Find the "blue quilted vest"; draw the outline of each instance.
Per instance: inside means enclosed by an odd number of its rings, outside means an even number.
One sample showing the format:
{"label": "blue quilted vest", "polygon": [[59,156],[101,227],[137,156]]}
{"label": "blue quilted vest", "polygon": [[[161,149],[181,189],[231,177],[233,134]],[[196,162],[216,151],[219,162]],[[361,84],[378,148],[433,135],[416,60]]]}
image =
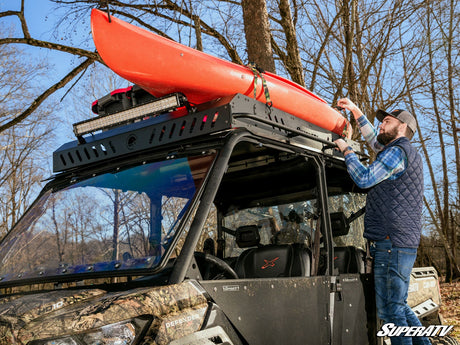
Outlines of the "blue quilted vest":
{"label": "blue quilted vest", "polygon": [[387,145],[384,150],[392,146],[397,146],[401,148],[405,151],[407,157],[408,163],[406,170],[395,180],[385,180],[371,188],[367,195],[365,220],[365,228],[364,237],[372,241],[382,240],[389,236],[394,246],[415,248],[419,245],[421,233],[421,217],[423,201],[423,169],[421,157],[406,137],[401,137]]}

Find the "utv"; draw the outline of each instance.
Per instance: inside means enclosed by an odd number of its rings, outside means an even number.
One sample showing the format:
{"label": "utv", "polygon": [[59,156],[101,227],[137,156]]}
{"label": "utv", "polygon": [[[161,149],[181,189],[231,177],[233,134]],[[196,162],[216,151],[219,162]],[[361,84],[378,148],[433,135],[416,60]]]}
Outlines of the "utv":
{"label": "utv", "polygon": [[[332,133],[240,94],[193,107],[180,93],[157,99],[135,86],[112,93],[92,105],[99,116],[73,125],[78,140],[63,145],[53,155],[54,173],[35,202],[0,243],[0,343],[36,345],[143,344],[171,345],[214,344],[238,345],[247,344],[377,344],[385,341],[375,336],[380,326],[376,316],[372,275],[366,267],[365,243],[362,236],[366,191],[358,188],[348,176],[342,155],[334,149]],[[440,304],[436,272],[430,268],[415,270],[411,293],[414,308],[421,318],[436,317]],[[357,143],[349,141],[356,151],[360,149]]]}

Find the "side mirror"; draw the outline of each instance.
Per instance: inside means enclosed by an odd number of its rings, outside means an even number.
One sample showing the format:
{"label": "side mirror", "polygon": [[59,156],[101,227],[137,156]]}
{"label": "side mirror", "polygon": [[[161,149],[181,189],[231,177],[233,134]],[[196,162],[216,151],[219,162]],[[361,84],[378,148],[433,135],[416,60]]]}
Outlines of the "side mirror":
{"label": "side mirror", "polygon": [[257,246],[259,245],[260,241],[259,227],[256,225],[244,225],[246,226],[241,226],[236,229],[236,242],[239,248],[245,248]]}
{"label": "side mirror", "polygon": [[330,214],[332,232],[332,236],[335,237],[347,235],[349,232],[350,227],[349,222],[347,218],[343,212],[335,212]]}

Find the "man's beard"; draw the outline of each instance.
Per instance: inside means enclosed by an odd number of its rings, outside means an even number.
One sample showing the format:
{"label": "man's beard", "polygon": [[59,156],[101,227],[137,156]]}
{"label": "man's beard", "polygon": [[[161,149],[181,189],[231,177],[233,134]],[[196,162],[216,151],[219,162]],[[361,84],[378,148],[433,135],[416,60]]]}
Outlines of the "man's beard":
{"label": "man's beard", "polygon": [[397,128],[394,128],[389,131],[390,132],[386,132],[379,134],[378,133],[377,140],[378,142],[385,146],[391,142],[396,138],[398,131],[397,133]]}

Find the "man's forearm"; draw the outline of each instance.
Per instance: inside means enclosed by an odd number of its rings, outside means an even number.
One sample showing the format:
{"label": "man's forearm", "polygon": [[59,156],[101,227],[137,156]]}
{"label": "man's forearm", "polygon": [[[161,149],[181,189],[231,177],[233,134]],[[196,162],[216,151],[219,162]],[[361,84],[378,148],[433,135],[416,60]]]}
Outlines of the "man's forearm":
{"label": "man's forearm", "polygon": [[357,119],[357,123],[361,132],[361,133],[366,141],[374,152],[378,152],[382,150],[383,149],[383,145],[378,142],[377,139],[378,132],[375,128],[366,117],[366,116],[363,115]]}
{"label": "man's forearm", "polygon": [[356,121],[358,121],[358,119],[362,116],[364,116],[363,112],[357,107],[353,108],[351,111]]}

